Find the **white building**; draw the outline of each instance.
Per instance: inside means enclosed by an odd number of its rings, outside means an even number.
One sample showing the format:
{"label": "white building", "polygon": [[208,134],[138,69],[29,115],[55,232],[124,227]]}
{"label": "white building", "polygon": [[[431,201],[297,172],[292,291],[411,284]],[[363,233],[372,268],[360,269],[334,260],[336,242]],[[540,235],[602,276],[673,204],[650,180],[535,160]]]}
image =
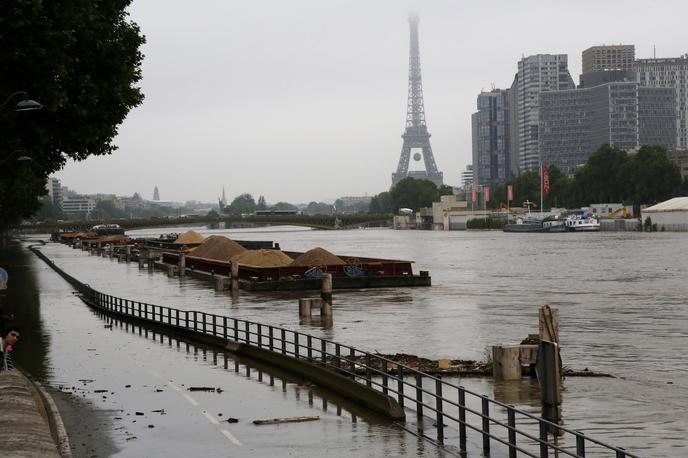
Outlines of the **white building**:
{"label": "white building", "polygon": [[673,231],[688,232],[688,197],[676,197],[647,208],[642,210],[642,219],[643,223],[649,217],[653,225],[657,225],[657,231]]}
{"label": "white building", "polygon": [[539,140],[539,97],[541,92],[575,89],[575,84],[568,70],[568,56],[564,54],[540,54],[522,58],[518,63],[517,84],[517,109],[519,165],[520,172],[538,170],[540,161]]}
{"label": "white building", "polygon": [[71,197],[67,198],[64,198],[62,202],[62,209],[66,216],[73,218],[89,218],[92,212],[95,208],[96,203],[94,199],[89,197]]}
{"label": "white building", "polygon": [[661,58],[639,59],[635,61],[635,68],[640,86],[657,87],[669,87],[674,88],[676,92],[677,125],[677,139],[676,144],[678,149],[688,150],[688,54],[675,58]]}

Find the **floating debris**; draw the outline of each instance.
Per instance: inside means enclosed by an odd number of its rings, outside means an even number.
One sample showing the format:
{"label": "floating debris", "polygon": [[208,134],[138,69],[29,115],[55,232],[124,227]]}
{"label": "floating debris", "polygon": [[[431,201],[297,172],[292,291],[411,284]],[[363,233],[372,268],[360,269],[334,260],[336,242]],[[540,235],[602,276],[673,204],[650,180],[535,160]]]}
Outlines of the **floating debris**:
{"label": "floating debris", "polygon": [[255,420],[252,422],[256,425],[266,425],[288,423],[292,423],[314,421],[321,419],[319,416],[300,416],[302,417],[279,418],[260,420]]}

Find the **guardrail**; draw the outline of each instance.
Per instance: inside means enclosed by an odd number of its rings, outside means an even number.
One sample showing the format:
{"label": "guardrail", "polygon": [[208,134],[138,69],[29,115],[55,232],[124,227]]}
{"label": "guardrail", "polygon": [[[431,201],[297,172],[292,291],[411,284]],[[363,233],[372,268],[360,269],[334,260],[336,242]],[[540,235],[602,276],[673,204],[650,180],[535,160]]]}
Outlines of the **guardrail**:
{"label": "guardrail", "polygon": [[375,354],[347,345],[281,327],[193,310],[183,310],[121,298],[99,292],[64,272],[40,251],[32,247],[35,253],[71,284],[93,306],[109,312],[171,327],[246,344],[316,364],[395,398],[402,408],[415,411],[420,435],[442,445],[457,446],[464,453],[470,440],[477,440],[485,455],[497,446],[508,452],[508,457],[526,456],[538,458],[553,456],[585,457],[589,456],[640,457],[622,448],[612,446],[588,436],[581,432],[558,425],[526,411],[469,390],[462,386],[422,372]]}

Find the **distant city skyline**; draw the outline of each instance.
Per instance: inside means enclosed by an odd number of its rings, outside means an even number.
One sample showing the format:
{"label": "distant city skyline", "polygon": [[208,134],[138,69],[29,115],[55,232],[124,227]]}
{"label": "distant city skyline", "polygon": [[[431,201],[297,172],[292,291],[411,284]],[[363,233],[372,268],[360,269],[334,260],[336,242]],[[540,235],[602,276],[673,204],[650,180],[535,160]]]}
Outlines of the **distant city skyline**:
{"label": "distant city skyline", "polygon": [[151,194],[156,183],[166,200],[195,200],[216,202],[224,185],[229,200],[244,191],[271,201],[307,202],[317,195],[328,196],[376,194],[389,188],[389,174],[398,161],[406,109],[408,58],[408,13],[418,11],[426,115],[431,129],[433,152],[448,184],[458,185],[461,173],[471,161],[471,113],[475,111],[475,94],[493,87],[509,88],[521,57],[536,54],[567,54],[570,73],[576,79],[581,72],[581,52],[592,46],[606,44],[636,44],[636,58],[661,57],[676,57],[688,52],[688,47],[677,35],[688,12],[688,3],[670,0],[655,8],[637,1],[637,9],[623,1],[594,2],[586,0],[570,5],[541,1],[472,5],[440,0],[431,4],[411,1],[343,2],[296,1],[288,4],[272,1],[242,2],[209,1],[200,6],[175,0],[163,4],[133,3],[131,14],[146,36],[142,87],[147,99],[127,117],[115,142],[121,148],[111,156],[91,158],[79,164],[70,163],[55,176],[84,193]]}

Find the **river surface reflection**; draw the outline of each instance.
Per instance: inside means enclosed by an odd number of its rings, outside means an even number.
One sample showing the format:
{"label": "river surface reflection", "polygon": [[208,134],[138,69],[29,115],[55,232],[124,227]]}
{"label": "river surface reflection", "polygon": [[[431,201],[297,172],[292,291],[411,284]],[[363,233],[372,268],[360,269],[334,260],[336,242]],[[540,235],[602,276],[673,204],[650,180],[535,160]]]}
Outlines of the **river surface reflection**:
{"label": "river surface reflection", "polygon": [[[318,245],[338,254],[415,260],[414,270],[429,270],[434,285],[430,288],[402,288],[334,292],[334,327],[325,330],[316,324],[299,324],[297,300],[303,293],[242,294],[235,298],[228,292],[214,292],[207,283],[193,279],[169,278],[160,272],[139,271],[136,265],[94,256],[56,244],[49,244],[42,250],[69,273],[103,292],[156,304],[207,311],[298,329],[368,350],[386,353],[407,352],[430,358],[484,359],[488,345],[518,342],[529,333],[537,332],[537,307],[547,303],[560,309],[562,352],[564,366],[610,373],[618,378],[570,378],[565,381],[564,410],[566,424],[611,443],[656,456],[688,456],[687,436],[688,430],[688,353],[688,259],[688,236],[678,233],[514,234],[498,232],[438,232],[381,230],[315,231],[292,228],[274,228],[243,230],[211,230],[194,228],[205,234],[224,234],[232,238],[250,240],[275,240],[284,250],[304,251]],[[538,411],[537,387],[527,380],[517,384],[497,385],[481,379],[470,382],[474,388],[532,411]],[[128,232],[140,236],[183,231],[180,227]]]}

